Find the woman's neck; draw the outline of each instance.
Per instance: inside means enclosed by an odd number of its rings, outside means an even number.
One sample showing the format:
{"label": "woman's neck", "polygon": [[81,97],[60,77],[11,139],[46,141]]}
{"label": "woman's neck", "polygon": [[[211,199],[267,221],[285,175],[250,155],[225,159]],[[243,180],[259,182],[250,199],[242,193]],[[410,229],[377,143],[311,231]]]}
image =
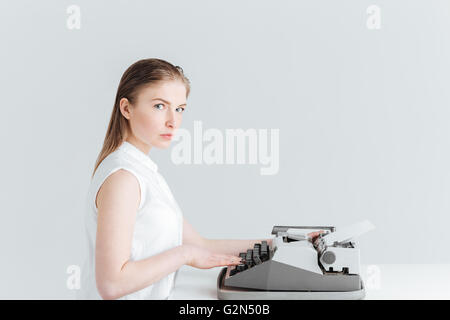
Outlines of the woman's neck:
{"label": "woman's neck", "polygon": [[152,147],[148,145],[131,136],[129,136],[124,140],[127,142],[133,145],[141,151],[146,154],[148,154],[151,148]]}

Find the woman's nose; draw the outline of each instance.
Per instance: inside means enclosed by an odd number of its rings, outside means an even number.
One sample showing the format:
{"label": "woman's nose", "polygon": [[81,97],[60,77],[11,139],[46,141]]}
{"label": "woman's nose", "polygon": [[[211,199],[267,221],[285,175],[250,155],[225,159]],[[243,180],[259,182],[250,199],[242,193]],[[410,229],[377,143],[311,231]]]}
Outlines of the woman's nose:
{"label": "woman's nose", "polygon": [[175,126],[175,116],[172,111],[169,111],[168,114],[166,122],[166,125],[171,128],[174,128]]}
{"label": "woman's nose", "polygon": [[174,128],[175,124],[173,120],[168,120],[166,123],[167,126],[171,128]]}

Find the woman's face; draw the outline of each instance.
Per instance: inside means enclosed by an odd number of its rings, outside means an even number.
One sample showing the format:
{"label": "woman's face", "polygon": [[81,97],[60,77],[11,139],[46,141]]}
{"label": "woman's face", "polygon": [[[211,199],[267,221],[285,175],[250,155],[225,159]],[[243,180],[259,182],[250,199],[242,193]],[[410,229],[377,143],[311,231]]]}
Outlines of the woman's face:
{"label": "woman's face", "polygon": [[141,89],[134,104],[132,106],[126,98],[121,99],[120,106],[122,113],[129,121],[131,131],[126,140],[133,144],[147,154],[151,147],[166,148],[169,146],[175,132],[180,125],[182,120],[182,114],[186,105],[186,89],[184,83],[179,80],[171,80],[169,81],[162,81],[148,86]]}

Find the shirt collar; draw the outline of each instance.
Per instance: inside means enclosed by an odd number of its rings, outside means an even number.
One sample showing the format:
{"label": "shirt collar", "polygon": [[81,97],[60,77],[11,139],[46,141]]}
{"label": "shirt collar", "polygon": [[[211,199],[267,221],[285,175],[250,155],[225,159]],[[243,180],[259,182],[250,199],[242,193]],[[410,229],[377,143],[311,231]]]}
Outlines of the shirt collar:
{"label": "shirt collar", "polygon": [[132,144],[126,141],[123,141],[123,142],[119,148],[120,149],[141,162],[152,170],[156,172],[158,167],[151,159],[150,157]]}

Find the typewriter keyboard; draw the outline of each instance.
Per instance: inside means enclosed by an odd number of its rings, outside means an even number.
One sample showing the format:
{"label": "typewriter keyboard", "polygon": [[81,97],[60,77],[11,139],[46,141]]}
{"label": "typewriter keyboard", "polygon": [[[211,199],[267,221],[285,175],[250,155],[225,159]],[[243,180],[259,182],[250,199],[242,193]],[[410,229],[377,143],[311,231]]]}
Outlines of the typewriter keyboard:
{"label": "typewriter keyboard", "polygon": [[232,276],[239,272],[246,270],[256,265],[263,263],[271,258],[271,252],[266,240],[260,243],[256,243],[253,249],[248,249],[247,252],[241,253],[239,255],[241,258],[241,263],[230,270],[230,276]]}

